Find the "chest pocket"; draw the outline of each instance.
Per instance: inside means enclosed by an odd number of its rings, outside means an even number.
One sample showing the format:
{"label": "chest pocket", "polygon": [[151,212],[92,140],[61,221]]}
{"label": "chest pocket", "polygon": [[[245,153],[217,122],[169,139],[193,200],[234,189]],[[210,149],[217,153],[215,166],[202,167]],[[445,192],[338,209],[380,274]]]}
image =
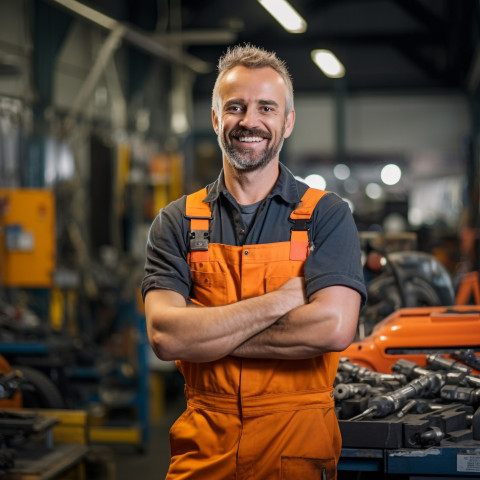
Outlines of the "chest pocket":
{"label": "chest pocket", "polygon": [[223,272],[208,272],[197,270],[191,270],[191,276],[193,284],[193,298],[190,299],[195,303],[201,305],[220,306],[228,303],[227,284],[226,274]]}

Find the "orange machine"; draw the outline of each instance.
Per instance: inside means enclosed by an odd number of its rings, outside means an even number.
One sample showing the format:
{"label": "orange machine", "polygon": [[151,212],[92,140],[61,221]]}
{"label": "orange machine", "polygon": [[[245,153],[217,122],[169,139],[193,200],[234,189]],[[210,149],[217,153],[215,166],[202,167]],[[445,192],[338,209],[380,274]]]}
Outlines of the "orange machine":
{"label": "orange machine", "polygon": [[[22,405],[22,396],[20,390],[19,390],[10,395],[0,395],[0,408],[20,408]],[[12,370],[9,364],[4,357],[0,355],[0,384],[6,376],[12,372]],[[4,387],[1,391],[5,391]]]}
{"label": "orange machine", "polygon": [[[391,373],[391,366],[400,359],[406,359],[416,363],[420,366],[426,366],[426,354],[443,354],[448,356],[459,350],[467,350],[474,351],[478,357],[480,350],[480,306],[470,306],[464,305],[451,307],[424,307],[399,309],[377,324],[370,335],[362,340],[354,343],[342,353],[342,357],[347,357],[350,361],[378,372]],[[480,374],[480,371],[472,369],[472,373]]]}
{"label": "orange machine", "polygon": [[464,275],[458,287],[455,299],[455,305],[466,305],[473,301],[476,305],[480,305],[480,275],[478,271],[473,271]]}
{"label": "orange machine", "polygon": [[0,265],[1,285],[9,287],[40,288],[52,286],[56,252],[55,233],[55,210],[54,195],[51,190],[43,189],[13,189],[2,188],[0,192]]}

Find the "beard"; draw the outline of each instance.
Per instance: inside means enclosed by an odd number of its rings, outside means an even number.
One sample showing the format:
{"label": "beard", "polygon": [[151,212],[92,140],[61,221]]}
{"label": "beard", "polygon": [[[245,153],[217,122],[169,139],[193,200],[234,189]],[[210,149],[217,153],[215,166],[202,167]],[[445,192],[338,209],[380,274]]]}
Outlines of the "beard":
{"label": "beard", "polygon": [[[259,129],[250,129],[240,128],[232,130],[228,136],[223,129],[218,136],[218,143],[223,153],[231,165],[236,169],[242,171],[251,171],[263,168],[270,163],[273,159],[277,157],[281,150],[284,140],[285,125],[284,124],[279,139],[276,143],[270,144],[272,137],[270,133]],[[258,152],[254,149],[238,146],[231,143],[231,139],[240,137],[260,137],[268,140],[267,144],[263,150]]]}

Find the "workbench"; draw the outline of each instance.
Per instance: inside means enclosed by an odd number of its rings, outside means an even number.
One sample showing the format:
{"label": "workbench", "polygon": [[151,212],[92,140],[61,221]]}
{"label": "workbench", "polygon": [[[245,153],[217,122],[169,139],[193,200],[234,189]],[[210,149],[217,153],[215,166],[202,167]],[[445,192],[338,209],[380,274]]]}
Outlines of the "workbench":
{"label": "workbench", "polygon": [[[84,456],[88,453],[87,416],[85,411],[37,409],[5,409],[0,420],[0,429],[5,438],[11,438],[5,445],[13,454],[13,466],[4,473],[0,472],[0,477],[5,480],[86,480]],[[19,437],[24,440],[15,442],[11,434],[16,430],[25,432],[25,437]]]}
{"label": "workbench", "polygon": [[46,480],[61,479],[65,478],[79,480],[86,480],[85,475],[85,467],[83,459],[89,449],[85,445],[75,444],[58,444],[54,448],[40,447],[20,449],[16,449],[15,467],[2,476],[2,480]]}

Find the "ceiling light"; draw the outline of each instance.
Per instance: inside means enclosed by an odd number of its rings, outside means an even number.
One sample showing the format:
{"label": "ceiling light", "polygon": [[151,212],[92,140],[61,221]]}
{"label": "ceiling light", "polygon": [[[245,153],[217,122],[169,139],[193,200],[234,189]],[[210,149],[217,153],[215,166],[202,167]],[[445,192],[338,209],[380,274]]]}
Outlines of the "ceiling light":
{"label": "ceiling light", "polygon": [[284,29],[291,33],[302,33],[306,31],[307,27],[307,23],[286,0],[258,0],[261,5],[281,24]]}
{"label": "ceiling light", "polygon": [[401,168],[394,164],[391,164],[384,166],[381,172],[381,178],[383,182],[387,185],[395,185],[400,181],[402,174]]}
{"label": "ceiling light", "polygon": [[343,164],[338,164],[334,166],[333,172],[336,178],[340,180],[346,180],[350,175],[350,169],[347,165]]}
{"label": "ceiling light", "polygon": [[365,191],[366,195],[370,198],[374,200],[380,199],[382,196],[383,190],[381,186],[375,183],[370,183],[366,186]]}
{"label": "ceiling light", "polygon": [[326,189],[326,183],[325,179],[321,175],[315,174],[311,174],[306,177],[305,180],[308,186],[322,190]]}
{"label": "ceiling light", "polygon": [[331,51],[323,49],[319,49],[311,51],[311,57],[314,62],[327,77],[334,78],[342,78],[345,74],[345,69],[343,65]]}

